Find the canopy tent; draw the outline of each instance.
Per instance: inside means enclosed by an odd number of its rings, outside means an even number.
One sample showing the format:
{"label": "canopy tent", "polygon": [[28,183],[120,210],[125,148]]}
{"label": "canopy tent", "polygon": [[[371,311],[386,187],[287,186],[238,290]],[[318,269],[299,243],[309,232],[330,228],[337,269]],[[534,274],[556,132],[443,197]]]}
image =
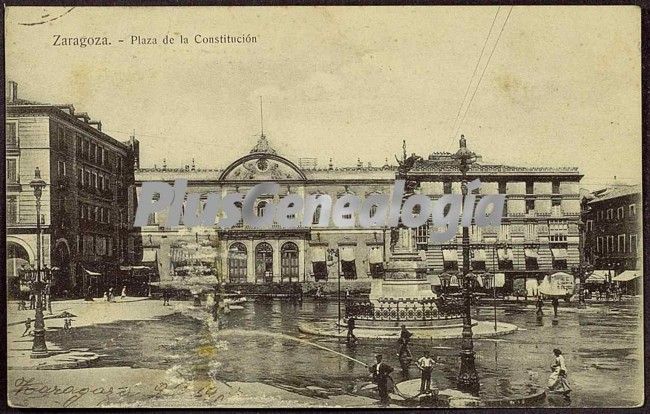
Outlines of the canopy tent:
{"label": "canopy tent", "polygon": [[627,282],[635,279],[641,276],[641,272],[634,270],[627,270],[616,276],[612,279],[613,281],[622,282]]}
{"label": "canopy tent", "polygon": [[379,248],[375,247],[375,248],[370,249],[369,253],[368,260],[370,264],[376,264],[383,263],[383,253],[381,248]]}
{"label": "canopy tent", "polygon": [[538,287],[538,293],[548,296],[561,296],[572,295],[574,290],[574,281],[572,275],[562,272],[558,272],[545,277],[543,281]]}
{"label": "canopy tent", "polygon": [[585,280],[585,283],[600,284],[605,283],[609,278],[608,273],[610,272],[607,270],[594,270],[592,274]]}

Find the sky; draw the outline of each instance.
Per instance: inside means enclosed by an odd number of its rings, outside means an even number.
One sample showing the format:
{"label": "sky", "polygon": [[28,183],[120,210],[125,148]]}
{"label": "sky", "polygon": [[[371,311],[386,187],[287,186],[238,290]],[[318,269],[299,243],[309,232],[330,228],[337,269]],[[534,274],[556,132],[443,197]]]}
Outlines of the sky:
{"label": "sky", "polygon": [[[264,131],[277,152],[295,161],[300,157],[315,157],[322,167],[332,158],[335,166],[356,165],[358,159],[378,166],[402,153],[402,140],[407,140],[407,151],[425,156],[434,151],[456,151],[460,133],[468,137],[468,146],[489,162],[528,166],[576,166],[584,174],[583,187],[601,187],[613,181],[641,183],[641,94],[640,9],[636,7],[524,7],[471,6],[465,7],[222,7],[162,8],[112,7],[72,8],[8,7],[5,21],[7,79],[17,81],[21,98],[50,103],[69,103],[103,123],[105,133],[125,141],[133,130],[140,141],[141,166],[161,165],[164,157],[170,167],[190,164],[193,157],[198,168],[222,168],[251,150],[260,132],[260,95],[263,99]],[[53,46],[55,37],[107,36],[112,45],[91,47]],[[196,34],[206,37],[224,35],[256,37],[255,44],[195,44]],[[157,37],[158,45],[131,44],[131,36]],[[166,34],[176,39],[175,45],[159,44]],[[186,36],[188,44],[179,44],[178,35]],[[456,127],[459,110],[462,123]]]}

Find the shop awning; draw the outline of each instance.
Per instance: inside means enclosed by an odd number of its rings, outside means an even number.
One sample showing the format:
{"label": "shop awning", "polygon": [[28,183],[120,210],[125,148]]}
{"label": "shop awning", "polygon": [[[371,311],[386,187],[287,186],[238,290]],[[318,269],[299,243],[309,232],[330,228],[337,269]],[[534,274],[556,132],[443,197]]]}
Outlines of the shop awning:
{"label": "shop awning", "polygon": [[453,249],[444,249],[443,251],[442,249],[443,256],[443,260],[446,262],[457,262],[457,250]]}
{"label": "shop awning", "polygon": [[84,270],[88,275],[93,276],[101,276],[101,273],[96,272],[92,271],[89,270],[84,268]]}
{"label": "shop awning", "polygon": [[431,281],[431,285],[434,286],[441,286],[442,284],[439,276],[437,275],[433,275]]}
{"label": "shop awning", "polygon": [[473,256],[472,261],[481,261],[485,262],[486,260],[486,254],[485,249],[473,249],[472,252],[473,252]]}
{"label": "shop awning", "polygon": [[155,249],[144,249],[142,262],[145,263],[149,263],[156,262],[157,260],[157,250]]}
{"label": "shop awning", "polygon": [[350,262],[355,260],[354,248],[350,247],[341,247],[340,249],[340,253],[341,261],[343,261]]}
{"label": "shop awning", "polygon": [[524,252],[525,252],[525,256],[528,257],[536,259],[538,258],[538,254],[536,250],[532,249],[525,249]]}
{"label": "shop awning", "polygon": [[612,278],[613,281],[622,282],[627,282],[635,279],[641,276],[641,272],[633,270],[627,270],[629,271],[625,271],[618,275]]}
{"label": "shop awning", "polygon": [[383,263],[383,253],[381,248],[371,248],[369,252],[368,260],[370,264],[376,264]]}
{"label": "shop awning", "polygon": [[311,258],[312,262],[326,262],[326,251],[324,247],[312,247],[311,250]]}
{"label": "shop awning", "polygon": [[120,266],[120,270],[122,271],[139,270],[150,269],[150,267],[146,266]]}
{"label": "shop awning", "polygon": [[565,249],[552,248],[551,250],[552,254],[554,260],[566,260],[567,256],[567,250]]}
{"label": "shop awning", "polygon": [[498,249],[497,254],[498,252],[498,259],[501,261],[509,261],[513,262],[514,258],[512,249]]}

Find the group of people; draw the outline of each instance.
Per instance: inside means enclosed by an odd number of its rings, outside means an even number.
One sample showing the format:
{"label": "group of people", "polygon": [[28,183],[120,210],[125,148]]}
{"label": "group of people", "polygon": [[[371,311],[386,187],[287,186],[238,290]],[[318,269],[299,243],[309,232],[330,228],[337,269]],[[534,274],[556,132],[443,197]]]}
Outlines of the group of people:
{"label": "group of people", "polygon": [[[114,298],[113,288],[112,287],[110,288],[104,292],[104,300],[108,302],[113,302]],[[123,300],[125,299],[127,295],[126,286],[123,286],[121,293],[121,299]]]}
{"label": "group of people", "polygon": [[585,288],[584,294],[586,298],[591,298],[595,293],[597,300],[603,300],[603,296],[607,302],[611,299],[614,300],[622,301],[623,289],[619,286],[612,285],[608,285],[608,286],[596,288],[593,293],[590,288]]}
{"label": "group of people", "polygon": [[[383,355],[378,353],[375,357],[377,362],[369,368],[373,381],[377,386],[377,390],[379,394],[379,400],[381,404],[388,404],[389,400],[388,395],[388,382],[391,378],[390,375],[393,371],[393,367],[383,362]],[[427,349],[424,354],[416,363],[417,368],[421,371],[420,384],[420,393],[423,394],[431,392],[431,376],[436,360],[431,356],[431,352]],[[408,358],[409,363],[412,356],[411,351],[409,348],[409,344],[413,335],[406,327],[406,325],[402,325],[398,342],[399,346],[399,350],[397,354],[401,362]]]}

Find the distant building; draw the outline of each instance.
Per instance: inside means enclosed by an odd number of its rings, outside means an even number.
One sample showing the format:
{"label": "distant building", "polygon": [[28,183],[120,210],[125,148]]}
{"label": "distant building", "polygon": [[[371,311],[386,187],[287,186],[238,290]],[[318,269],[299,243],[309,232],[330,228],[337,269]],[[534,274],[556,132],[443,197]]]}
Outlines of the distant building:
{"label": "distant building", "polygon": [[[276,227],[263,230],[249,228],[242,224],[226,230],[215,227],[203,228],[165,227],[166,213],[150,215],[149,224],[141,229],[144,257],[161,261],[161,273],[173,272],[175,254],[170,251],[179,239],[199,245],[219,240],[220,270],[230,283],[311,282],[337,282],[340,273],[345,282],[365,281],[382,276],[384,263],[390,256],[391,229],[387,227],[338,229],[332,225],[323,228],[309,227],[287,230]],[[516,167],[486,164],[480,160],[469,171],[469,179],[480,178],[482,182],[481,194],[506,194],[507,201],[503,224],[497,228],[471,228],[472,262],[475,270],[501,273],[506,281],[506,289],[529,287],[531,293],[544,276],[559,271],[567,271],[579,262],[579,240],[580,200],[577,186],[582,177],[576,168]],[[170,183],[177,178],[188,178],[188,192],[244,193],[258,182],[273,181],[280,184],[281,192],[274,200],[288,193],[303,195],[328,194],[335,200],[345,194],[354,194],[364,198],[372,194],[390,194],[396,178],[397,166],[387,164],[374,167],[359,162],[353,167],[335,167],[331,161],[327,167],[319,168],[301,161],[302,167],[276,152],[263,134],[252,150],[224,168],[212,169],[189,168],[169,169],[164,162],[162,168],[142,168],[135,172],[138,188],[145,181],[164,181]],[[460,173],[447,153],[433,153],[427,159],[417,162],[408,174],[422,183],[417,191],[436,199],[447,193],[460,193]],[[458,273],[462,264],[461,227],[456,238],[448,243],[433,244],[428,241],[429,226],[410,231],[410,244],[425,252],[429,274]],[[268,200],[261,199],[257,206],[257,215],[263,215]],[[340,263],[327,253],[331,248],[339,252]]]}
{"label": "distant building", "polygon": [[130,232],[135,207],[134,164],[138,158],[138,143],[134,137],[127,143],[120,142],[101,131],[102,122],[92,120],[86,113],[76,112],[72,104],[61,105],[45,104],[18,98],[16,82],[8,82],[6,101],[6,209],[8,276],[15,292],[18,281],[16,277],[21,264],[35,266],[37,246],[35,197],[29,185],[38,166],[47,185],[41,197],[42,247],[42,263],[54,268],[52,289],[60,294],[64,291],[82,294],[89,285],[101,286],[113,272],[119,271],[119,266],[129,262],[133,241],[129,242]]}
{"label": "distant building", "polygon": [[637,277],[641,277],[643,255],[642,250],[642,194],[640,185],[612,185],[612,186],[587,194],[583,198],[584,248],[585,260],[594,266],[596,272],[605,275],[609,280],[627,271],[630,271],[621,277],[625,279],[634,275],[634,271],[638,271]]}

